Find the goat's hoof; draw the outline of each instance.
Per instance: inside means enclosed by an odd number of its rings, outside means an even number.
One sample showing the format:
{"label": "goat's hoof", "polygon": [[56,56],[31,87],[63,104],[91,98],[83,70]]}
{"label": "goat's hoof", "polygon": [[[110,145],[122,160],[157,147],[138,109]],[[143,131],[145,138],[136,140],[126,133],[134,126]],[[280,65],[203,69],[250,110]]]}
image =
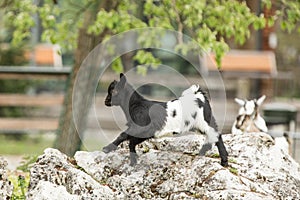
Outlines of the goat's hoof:
{"label": "goat's hoof", "polygon": [[206,152],[200,151],[199,154],[199,156],[205,156]]}
{"label": "goat's hoof", "polygon": [[105,153],[108,153],[117,149],[117,146],[113,144],[110,144],[108,145],[104,147],[103,147],[102,151]]}
{"label": "goat's hoof", "polygon": [[137,163],[137,157],[138,157],[136,153],[131,153],[130,156],[130,166],[135,166]]}
{"label": "goat's hoof", "polygon": [[131,167],[133,167],[138,163],[136,161],[134,162],[131,161],[130,164]]}
{"label": "goat's hoof", "polygon": [[137,159],[130,159],[130,166],[132,166],[132,167],[136,165],[137,163]]}
{"label": "goat's hoof", "polygon": [[228,166],[228,161],[227,160],[225,161],[221,161],[221,165],[224,167],[228,167],[229,165]]}

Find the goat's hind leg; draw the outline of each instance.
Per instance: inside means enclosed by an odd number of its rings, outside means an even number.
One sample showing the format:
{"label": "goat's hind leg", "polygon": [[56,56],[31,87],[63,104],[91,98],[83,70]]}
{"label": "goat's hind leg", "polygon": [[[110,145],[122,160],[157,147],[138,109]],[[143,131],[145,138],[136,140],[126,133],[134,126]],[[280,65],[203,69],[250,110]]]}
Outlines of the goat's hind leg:
{"label": "goat's hind leg", "polygon": [[199,155],[201,156],[205,156],[206,152],[210,150],[211,150],[212,146],[212,144],[210,143],[206,143],[204,144],[203,144],[202,148],[200,150]]}
{"label": "goat's hind leg", "polygon": [[221,159],[221,165],[225,167],[228,166],[228,153],[225,147],[223,142],[222,137],[223,136],[219,135],[218,140],[218,142],[216,142],[216,145],[218,149]]}
{"label": "goat's hind leg", "polygon": [[225,167],[226,166],[228,166],[228,154],[224,145],[221,134],[218,133],[215,128],[210,128],[206,133],[207,139],[207,143],[204,144],[201,149],[199,153],[202,156],[204,156],[206,152],[212,148],[212,144],[214,144],[215,143],[218,149],[220,157],[221,157],[221,165]]}
{"label": "goat's hind leg", "polygon": [[128,134],[126,132],[122,132],[113,142],[108,145],[104,147],[103,147],[102,151],[105,153],[108,153],[117,149],[118,145],[124,141],[128,139]]}
{"label": "goat's hind leg", "polygon": [[212,144],[216,143],[218,140],[218,134],[219,136],[218,132],[217,132],[212,128],[210,128],[206,131],[198,131],[203,134],[204,132],[206,136],[206,143],[204,144],[203,145],[199,153],[200,156],[205,156],[206,152],[210,150],[211,150],[212,146]]}
{"label": "goat's hind leg", "polygon": [[[223,142],[222,137],[220,134],[218,137],[218,141],[216,142],[215,143],[218,149],[220,157],[221,157],[221,165],[225,167],[228,166],[228,154]],[[208,142],[203,145],[199,153],[200,156],[204,156],[206,152],[212,148],[212,144],[208,139]]]}

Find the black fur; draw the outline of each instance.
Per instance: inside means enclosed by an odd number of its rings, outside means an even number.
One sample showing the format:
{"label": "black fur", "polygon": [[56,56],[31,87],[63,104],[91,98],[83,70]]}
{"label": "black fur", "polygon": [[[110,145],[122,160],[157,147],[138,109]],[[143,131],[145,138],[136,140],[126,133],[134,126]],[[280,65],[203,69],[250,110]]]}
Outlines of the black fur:
{"label": "black fur", "polygon": [[190,121],[186,120],[184,122],[186,127],[187,126],[190,124]]}
{"label": "black fur", "polygon": [[197,113],[196,111],[193,115],[192,113],[192,118],[195,119],[196,119],[197,115]]}
{"label": "black fur", "polygon": [[173,110],[172,115],[172,117],[176,117],[177,113],[176,114],[176,110]]}
{"label": "black fur", "polygon": [[105,105],[110,106],[120,106],[125,114],[127,121],[128,129],[122,133],[119,137],[110,144],[102,149],[106,153],[110,152],[116,149],[119,144],[126,140],[129,140],[130,156],[132,166],[136,163],[135,146],[140,143],[147,139],[154,137],[155,132],[159,130],[164,126],[166,117],[167,116],[166,109],[166,102],[150,101],[142,97],[139,93],[135,91],[129,83],[127,83],[126,78],[122,73],[120,76],[120,82],[113,81],[108,88],[108,94],[105,100]]}
{"label": "black fur", "polygon": [[203,108],[204,109],[203,113],[204,111],[204,118],[207,123],[217,131],[218,128],[214,117],[213,118],[212,111],[210,105],[206,96],[205,97],[205,102],[202,102],[202,100],[198,98],[196,100],[197,105],[198,103],[199,108]]}

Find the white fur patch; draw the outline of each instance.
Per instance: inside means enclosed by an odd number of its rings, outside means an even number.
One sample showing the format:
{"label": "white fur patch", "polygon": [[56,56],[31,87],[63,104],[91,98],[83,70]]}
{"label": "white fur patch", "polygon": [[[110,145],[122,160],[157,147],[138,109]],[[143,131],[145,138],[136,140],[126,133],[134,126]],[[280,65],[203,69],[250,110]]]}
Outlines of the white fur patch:
{"label": "white fur patch", "polygon": [[[268,132],[268,128],[267,128],[265,120],[261,117],[258,111],[260,106],[266,97],[265,95],[264,95],[257,100],[245,100],[245,101],[236,98],[235,101],[241,106],[239,110],[239,115],[243,117],[243,118],[239,117],[239,121],[237,118],[233,124],[232,129],[232,133],[235,134],[240,134],[246,132]],[[258,103],[256,104],[255,105],[255,101]]]}
{"label": "white fur patch", "polygon": [[251,101],[246,101],[244,106],[239,109],[239,115],[245,115],[243,114],[250,115],[254,112],[255,106],[255,104],[253,100],[249,100]]}
{"label": "white fur patch", "polygon": [[155,137],[160,137],[167,136],[174,132],[179,133],[183,133],[191,130],[192,129],[198,129],[202,132],[207,134],[207,141],[210,143],[214,143],[218,141],[219,133],[214,130],[204,119],[203,107],[199,108],[197,101],[199,98],[204,104],[205,100],[204,94],[199,91],[199,85],[193,85],[183,92],[181,97],[178,98],[178,100],[168,101],[167,104],[167,116],[165,125],[162,130],[155,133]]}
{"label": "white fur patch", "polygon": [[254,119],[254,123],[259,130],[264,132],[268,132],[268,128],[267,128],[265,120],[259,115]]}

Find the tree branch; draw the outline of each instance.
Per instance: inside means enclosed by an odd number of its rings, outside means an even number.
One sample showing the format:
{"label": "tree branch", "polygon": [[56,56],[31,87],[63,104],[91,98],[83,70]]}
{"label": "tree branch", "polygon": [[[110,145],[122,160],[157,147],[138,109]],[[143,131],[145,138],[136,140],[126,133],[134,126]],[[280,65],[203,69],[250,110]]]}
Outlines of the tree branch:
{"label": "tree branch", "polygon": [[177,8],[176,7],[176,1],[174,0],[172,0],[172,6],[176,14],[176,20],[178,27],[177,26],[178,35],[177,40],[178,44],[183,44],[183,22],[182,24],[180,14]]}
{"label": "tree branch", "polygon": [[0,8],[4,8],[9,6],[12,5],[14,0],[4,0],[4,2],[0,3]]}

